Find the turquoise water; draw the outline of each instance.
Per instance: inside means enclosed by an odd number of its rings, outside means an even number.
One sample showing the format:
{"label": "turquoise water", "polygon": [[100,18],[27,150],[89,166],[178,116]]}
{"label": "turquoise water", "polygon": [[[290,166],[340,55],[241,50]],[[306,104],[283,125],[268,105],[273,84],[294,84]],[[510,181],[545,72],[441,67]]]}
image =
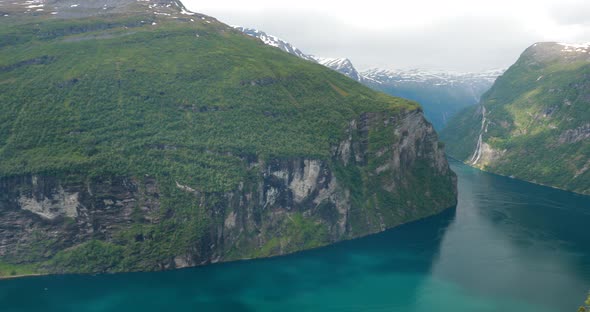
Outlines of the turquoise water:
{"label": "turquoise water", "polygon": [[37,277],[0,281],[0,311],[341,311],[450,311],[454,312],[503,311],[576,311],[590,287],[590,198],[481,172],[453,161],[452,165],[459,178],[460,199],[456,209],[447,210],[443,214],[368,237],[283,257],[213,265],[176,271],[89,276],[74,275]]}

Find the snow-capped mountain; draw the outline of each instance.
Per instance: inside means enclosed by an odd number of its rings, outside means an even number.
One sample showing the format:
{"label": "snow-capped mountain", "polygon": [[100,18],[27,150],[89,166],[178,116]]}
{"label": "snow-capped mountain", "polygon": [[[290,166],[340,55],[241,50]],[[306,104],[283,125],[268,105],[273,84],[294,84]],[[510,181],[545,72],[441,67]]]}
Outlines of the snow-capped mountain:
{"label": "snow-capped mountain", "polygon": [[375,68],[361,72],[361,75],[376,83],[398,85],[416,83],[428,83],[435,86],[471,85],[476,88],[483,88],[488,89],[498,76],[504,72],[504,69],[497,69],[480,72],[457,72],[429,71],[420,69],[402,70],[387,70]]}
{"label": "snow-capped mountain", "polygon": [[362,81],[363,78],[356,69],[350,60],[346,58],[327,58],[312,56],[318,63],[334,70],[344,74],[349,77],[357,81]]}
{"label": "snow-capped mountain", "polygon": [[590,53],[590,42],[585,42],[587,43],[556,43],[564,48],[560,51],[565,52],[575,52]]}
{"label": "snow-capped mountain", "polygon": [[286,52],[294,55],[303,59],[316,62],[314,58],[304,53],[294,46],[288,42],[281,39],[275,36],[269,35],[267,33],[252,28],[248,28],[240,26],[231,26],[234,28],[250,36],[258,38],[264,43],[270,46],[276,47]]}
{"label": "snow-capped mountain", "polygon": [[341,73],[357,81],[361,81],[362,78],[350,60],[346,58],[325,58],[306,54],[288,42],[275,36],[269,35],[267,33],[252,28],[248,28],[240,26],[232,26],[236,29],[250,36],[258,38],[264,43],[270,46],[276,47],[286,52],[306,60],[318,63]]}

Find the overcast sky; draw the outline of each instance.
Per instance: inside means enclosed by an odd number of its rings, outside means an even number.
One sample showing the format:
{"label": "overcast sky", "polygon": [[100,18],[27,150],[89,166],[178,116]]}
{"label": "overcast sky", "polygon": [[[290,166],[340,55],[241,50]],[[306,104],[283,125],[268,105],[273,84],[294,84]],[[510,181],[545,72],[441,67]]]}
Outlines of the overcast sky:
{"label": "overcast sky", "polygon": [[352,1],[310,0],[284,1],[266,0],[231,1],[227,0],[182,0],[190,10],[212,16],[228,24],[256,28],[292,43],[305,53],[326,57],[348,57],[358,69],[378,68],[401,69],[418,68],[463,71],[476,71],[506,67],[512,64],[526,47],[538,41],[590,42],[590,0],[409,0],[397,1],[358,0]]}

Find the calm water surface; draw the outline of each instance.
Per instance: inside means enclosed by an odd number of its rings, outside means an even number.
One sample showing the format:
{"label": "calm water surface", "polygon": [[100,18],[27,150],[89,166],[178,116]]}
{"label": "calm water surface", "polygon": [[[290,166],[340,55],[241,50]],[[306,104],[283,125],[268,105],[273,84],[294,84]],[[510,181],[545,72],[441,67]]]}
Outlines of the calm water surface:
{"label": "calm water surface", "polygon": [[481,172],[453,161],[452,167],[458,175],[460,196],[457,208],[431,218],[399,227],[381,234],[284,257],[231,263],[167,272],[85,276],[74,275],[39,277],[0,281],[0,311],[311,311],[450,311],[455,312],[506,311],[575,311],[590,288],[590,198]]}

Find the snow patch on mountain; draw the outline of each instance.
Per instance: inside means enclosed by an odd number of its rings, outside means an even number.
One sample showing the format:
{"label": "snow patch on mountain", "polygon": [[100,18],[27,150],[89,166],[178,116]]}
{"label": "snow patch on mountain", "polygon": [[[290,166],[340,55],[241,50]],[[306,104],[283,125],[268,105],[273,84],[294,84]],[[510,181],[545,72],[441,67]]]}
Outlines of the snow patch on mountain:
{"label": "snow patch on mountain", "polygon": [[563,46],[562,52],[575,52],[590,53],[590,42],[586,42],[588,43],[556,43],[558,44],[562,46]]}
{"label": "snow patch on mountain", "polygon": [[441,71],[433,71],[420,69],[400,70],[389,70],[374,68],[362,72],[361,75],[370,80],[379,82],[381,84],[393,84],[391,85],[418,83],[422,84],[425,83],[436,86],[447,86],[473,84],[490,84],[506,70],[504,69],[495,69],[479,72],[463,72]]}
{"label": "snow patch on mountain", "polygon": [[259,39],[267,45],[275,47],[280,49],[286,52],[294,55],[303,59],[316,62],[312,57],[304,53],[294,46],[288,42],[277,37],[256,29],[239,26],[231,26],[234,28],[250,36],[255,37]]}
{"label": "snow patch on mountain", "polygon": [[344,74],[349,77],[355,80],[360,82],[363,78],[355,68],[350,60],[346,58],[326,58],[322,57],[312,56],[316,62],[334,70]]}

